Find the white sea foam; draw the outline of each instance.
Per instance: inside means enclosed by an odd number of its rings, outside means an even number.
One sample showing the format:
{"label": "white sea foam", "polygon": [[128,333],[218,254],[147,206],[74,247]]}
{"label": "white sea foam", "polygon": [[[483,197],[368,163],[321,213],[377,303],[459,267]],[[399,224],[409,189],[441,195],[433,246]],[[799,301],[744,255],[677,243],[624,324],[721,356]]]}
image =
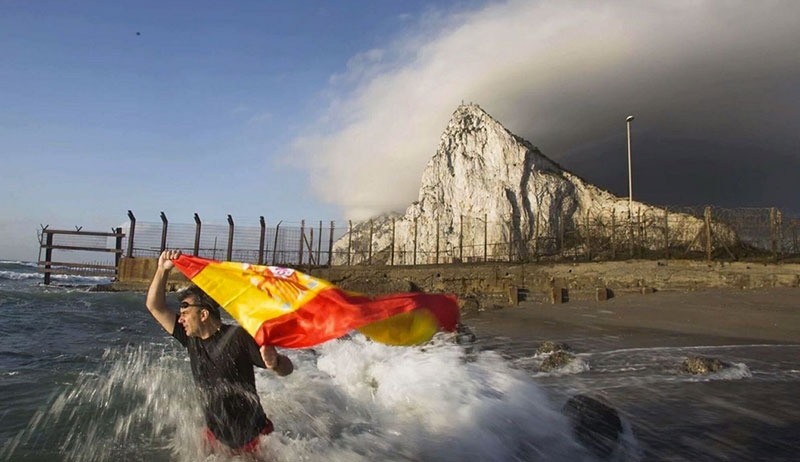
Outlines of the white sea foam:
{"label": "white sea foam", "polygon": [[719,371],[703,375],[694,375],[690,376],[690,381],[731,380],[738,380],[752,377],[752,373],[745,363],[733,363],[724,368]]}
{"label": "white sea foam", "polygon": [[483,353],[468,362],[459,346],[441,343],[425,348],[395,348],[369,342],[358,336],[354,340],[330,342],[317,350],[316,368],[301,359],[299,369],[287,379],[277,380],[265,372],[258,377],[264,388],[275,390],[263,397],[265,408],[272,409],[277,426],[287,425],[295,438],[289,439],[273,436],[265,438],[264,447],[278,460],[437,460],[450,461],[473,460],[580,460],[586,457],[573,440],[564,417],[554,409],[543,391],[523,373],[512,368],[495,353]]}
{"label": "white sea foam", "polygon": [[[257,371],[257,385],[264,408],[276,427],[276,432],[262,439],[261,450],[269,461],[355,461],[392,460],[482,461],[535,460],[576,461],[593,460],[576,442],[564,417],[541,387],[523,372],[514,368],[492,351],[467,355],[461,347],[440,340],[423,348],[397,348],[370,342],[358,335],[351,340],[329,342],[314,350],[287,351],[296,366],[295,373],[283,379],[266,370]],[[202,435],[203,422],[183,352],[155,345],[109,351],[106,356],[107,369],[98,375],[84,374],[33,419],[25,434],[16,438],[12,445],[27,444],[33,435],[54,432],[50,427],[69,429],[57,445],[66,459],[88,461],[113,460],[141,454],[143,444],[147,451],[162,451],[160,459],[221,461],[227,458],[204,455]],[[1,455],[13,455],[13,448]]]}
{"label": "white sea foam", "polygon": [[16,265],[32,267],[34,268],[38,266],[37,262],[33,262],[14,260],[0,260],[0,265]]}
{"label": "white sea foam", "polygon": [[[109,283],[113,280],[107,276],[85,276],[75,275],[53,274],[50,279],[54,284],[65,285],[93,285]],[[43,273],[26,270],[0,270],[0,280],[19,281],[34,281],[36,280],[43,281],[44,277]],[[36,267],[35,263],[32,267]]]}
{"label": "white sea foam", "polygon": [[535,377],[560,376],[578,374],[591,370],[588,360],[584,358],[589,355],[577,355],[570,361],[563,366],[549,371],[540,371],[542,364],[546,358],[550,356],[550,353],[536,353],[535,355],[516,358],[511,361],[512,365],[518,368],[526,370],[540,370],[532,375]]}
{"label": "white sea foam", "polygon": [[21,280],[42,279],[43,277],[41,274],[32,272],[24,272],[14,271],[0,270],[0,279],[13,280]]}
{"label": "white sea foam", "polygon": [[533,377],[556,376],[574,375],[589,371],[590,367],[589,363],[582,358],[576,356],[575,358],[563,366],[546,372],[542,371],[533,374]]}
{"label": "white sea foam", "polygon": [[[51,279],[60,284],[89,285],[109,283],[113,280],[109,277],[103,276],[87,276],[65,275],[53,275]],[[44,276],[38,275],[39,279]]]}

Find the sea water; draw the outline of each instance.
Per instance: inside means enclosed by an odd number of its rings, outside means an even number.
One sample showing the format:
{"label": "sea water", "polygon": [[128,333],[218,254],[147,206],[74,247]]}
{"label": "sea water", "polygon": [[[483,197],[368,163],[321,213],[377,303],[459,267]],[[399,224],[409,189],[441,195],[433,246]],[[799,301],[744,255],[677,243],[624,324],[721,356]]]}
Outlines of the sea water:
{"label": "sea water", "polygon": [[[537,371],[541,359],[533,339],[511,339],[493,331],[489,317],[469,320],[478,339],[466,344],[442,333],[423,347],[399,348],[373,343],[358,335],[303,350],[286,350],[297,370],[285,379],[257,368],[256,383],[265,411],[275,424],[276,432],[261,439],[259,460],[282,461],[568,461],[597,460],[577,440],[560,408],[574,393],[601,393],[622,411],[624,431],[612,460],[681,459],[711,454],[721,459],[753,449],[773,460],[791,460],[795,449],[790,442],[708,450],[697,430],[714,426],[736,426],[735,417],[744,411],[731,394],[757,395],[759,387],[782,399],[799,383],[796,346],[732,346],[707,352],[728,358],[736,367],[702,379],[677,375],[672,366],[686,351],[680,348],[613,349],[593,338],[569,339],[585,349],[569,367],[546,374]],[[33,264],[0,261],[0,460],[40,461],[67,460],[83,461],[132,460],[224,461],[244,459],[204,452],[203,422],[185,351],[159,327],[144,307],[144,294],[91,292],[88,288],[105,280],[64,277],[45,287]],[[708,407],[707,422],[692,421],[678,426],[682,412],[678,405],[687,395]],[[767,410],[749,410],[748,418],[763,426],[794,431],[786,419]],[[692,386],[710,383],[723,384],[714,395]],[[771,352],[787,360],[777,364],[763,352]],[[746,384],[728,391],[724,384]],[[660,430],[674,431],[674,435],[660,434]]]}

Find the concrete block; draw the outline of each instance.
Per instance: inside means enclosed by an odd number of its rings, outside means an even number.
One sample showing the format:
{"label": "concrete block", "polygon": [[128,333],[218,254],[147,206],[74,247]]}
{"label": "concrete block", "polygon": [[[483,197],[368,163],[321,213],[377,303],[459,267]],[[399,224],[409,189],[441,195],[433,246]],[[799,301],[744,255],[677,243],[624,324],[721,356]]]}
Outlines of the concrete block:
{"label": "concrete block", "polygon": [[604,301],[609,299],[610,297],[610,292],[607,288],[603,287],[604,288],[597,288],[596,291],[596,300],[599,301]]}
{"label": "concrete block", "polygon": [[553,287],[551,295],[551,302],[554,304],[559,304],[567,302],[569,300],[568,289],[561,287]]}
{"label": "concrete block", "polygon": [[518,288],[517,291],[517,297],[519,302],[525,301],[529,299],[529,289],[525,288]]}
{"label": "concrete block", "polygon": [[513,306],[514,306],[518,305],[519,301],[519,294],[518,289],[516,286],[512,286],[508,288],[508,296],[509,304]]}

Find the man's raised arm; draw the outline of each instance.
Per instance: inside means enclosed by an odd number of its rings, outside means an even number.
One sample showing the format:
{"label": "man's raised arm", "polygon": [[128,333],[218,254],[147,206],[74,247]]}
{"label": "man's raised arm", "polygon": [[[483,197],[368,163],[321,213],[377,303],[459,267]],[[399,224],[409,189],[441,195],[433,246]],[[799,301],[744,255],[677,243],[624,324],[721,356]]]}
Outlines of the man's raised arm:
{"label": "man's raised arm", "polygon": [[169,334],[173,333],[176,317],[175,313],[168,309],[166,302],[166,286],[170,270],[174,267],[172,260],[179,257],[182,252],[174,250],[165,250],[159,257],[157,269],[149,287],[146,300],[146,305],[150,313]]}

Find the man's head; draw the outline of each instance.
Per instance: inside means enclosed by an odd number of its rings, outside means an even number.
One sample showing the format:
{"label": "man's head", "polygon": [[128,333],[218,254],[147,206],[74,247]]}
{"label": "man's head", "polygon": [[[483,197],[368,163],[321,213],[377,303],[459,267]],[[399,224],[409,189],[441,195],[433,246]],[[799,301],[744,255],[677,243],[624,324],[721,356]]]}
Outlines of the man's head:
{"label": "man's head", "polygon": [[192,285],[187,288],[180,291],[177,295],[180,302],[179,309],[180,307],[179,323],[182,325],[188,336],[194,336],[203,337],[213,332],[221,321],[219,305],[209,296],[196,285]]}

